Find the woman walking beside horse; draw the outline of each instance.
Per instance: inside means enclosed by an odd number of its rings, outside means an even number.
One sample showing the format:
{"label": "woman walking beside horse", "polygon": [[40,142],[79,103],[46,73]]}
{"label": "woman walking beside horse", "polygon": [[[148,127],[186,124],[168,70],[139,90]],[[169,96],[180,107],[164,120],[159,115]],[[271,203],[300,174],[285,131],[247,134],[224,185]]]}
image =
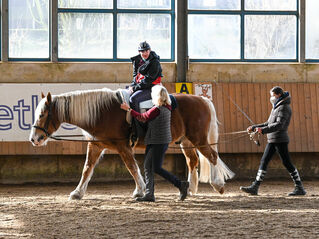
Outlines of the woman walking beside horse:
{"label": "woman walking beside horse", "polygon": [[158,174],[170,182],[180,190],[180,200],[184,200],[187,196],[189,184],[188,182],[179,180],[178,178],[162,168],[162,165],[168,145],[172,140],[170,124],[171,124],[171,101],[167,91],[163,86],[157,85],[152,88],[152,100],[155,106],[150,109],[146,112],[142,114],[133,110],[125,103],[121,104],[121,108],[130,112],[133,117],[142,122],[148,122],[148,127],[144,141],[146,146],[144,168],[146,185],[145,196],[136,198],[136,201],[148,201],[155,202],[154,189],[154,172]]}

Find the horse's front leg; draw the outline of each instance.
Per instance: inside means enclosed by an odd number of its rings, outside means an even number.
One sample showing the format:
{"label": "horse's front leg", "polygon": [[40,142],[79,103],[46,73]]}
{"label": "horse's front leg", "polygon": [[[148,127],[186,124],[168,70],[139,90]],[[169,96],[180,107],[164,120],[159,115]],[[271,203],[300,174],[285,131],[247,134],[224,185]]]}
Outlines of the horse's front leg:
{"label": "horse's front leg", "polygon": [[133,177],[135,181],[136,185],[136,188],[133,193],[133,198],[138,197],[140,197],[144,195],[145,188],[145,184],[139,168],[133,154],[133,152],[131,148],[125,145],[118,145],[117,149],[120,155],[128,170]]}
{"label": "horse's front leg", "polygon": [[198,173],[197,169],[198,165],[198,157],[194,148],[191,148],[194,146],[188,140],[184,140],[181,144],[182,151],[186,159],[186,161],[188,168],[188,174],[189,190],[189,194],[194,195],[197,193],[198,187]]}
{"label": "horse's front leg", "polygon": [[92,143],[88,143],[87,150],[86,160],[83,168],[81,180],[75,190],[70,193],[69,200],[78,200],[82,199],[87,189],[88,184],[93,174],[94,169],[96,165],[99,160],[99,158],[103,149]]}

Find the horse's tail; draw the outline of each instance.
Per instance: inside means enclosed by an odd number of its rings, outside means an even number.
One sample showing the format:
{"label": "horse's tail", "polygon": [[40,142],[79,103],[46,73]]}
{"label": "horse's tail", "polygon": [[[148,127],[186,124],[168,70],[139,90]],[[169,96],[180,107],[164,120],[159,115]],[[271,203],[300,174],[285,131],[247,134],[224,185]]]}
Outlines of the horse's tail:
{"label": "horse's tail", "polygon": [[[230,170],[220,158],[218,154],[218,157],[216,166],[210,163],[206,157],[204,157],[198,150],[200,162],[200,182],[210,183],[218,192],[224,185],[226,180],[233,178],[235,174]],[[208,106],[210,110],[211,118],[209,130],[208,135],[208,143],[211,144],[213,149],[218,152],[217,148],[218,138],[218,122],[215,108],[212,102],[208,98],[202,97]]]}

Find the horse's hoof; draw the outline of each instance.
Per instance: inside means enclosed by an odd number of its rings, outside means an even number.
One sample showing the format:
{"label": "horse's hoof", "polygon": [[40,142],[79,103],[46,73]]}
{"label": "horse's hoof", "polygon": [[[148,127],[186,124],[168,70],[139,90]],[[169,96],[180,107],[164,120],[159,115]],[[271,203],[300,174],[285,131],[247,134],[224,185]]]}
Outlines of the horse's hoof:
{"label": "horse's hoof", "polygon": [[143,197],[144,195],[143,191],[144,193],[144,191],[145,190],[136,188],[133,193],[132,195],[132,199],[133,198]]}
{"label": "horse's hoof", "polygon": [[189,189],[188,194],[189,196],[193,196],[196,195],[197,191],[196,189]]}
{"label": "horse's hoof", "polygon": [[224,187],[222,187],[219,189],[219,193],[222,194],[223,194],[225,190],[224,191]]}
{"label": "horse's hoof", "polygon": [[70,193],[69,200],[81,200],[83,196],[82,197],[78,191],[74,191]]}
{"label": "horse's hoof", "polygon": [[134,198],[143,197],[144,195],[144,193],[133,193],[132,198]]}

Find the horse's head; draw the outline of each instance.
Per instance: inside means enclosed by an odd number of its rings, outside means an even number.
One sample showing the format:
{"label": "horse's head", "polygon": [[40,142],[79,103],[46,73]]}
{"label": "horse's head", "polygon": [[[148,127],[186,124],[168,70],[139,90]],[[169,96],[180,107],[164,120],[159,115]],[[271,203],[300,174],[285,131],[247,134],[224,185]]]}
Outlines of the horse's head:
{"label": "horse's head", "polygon": [[29,139],[35,147],[36,146],[41,146],[46,145],[46,143],[48,139],[51,135],[53,133],[57,130],[60,125],[56,115],[54,115],[55,110],[55,106],[52,102],[52,98],[50,92],[49,92],[46,97],[45,97],[42,92],[42,99],[39,103],[36,109],[35,114],[35,120],[30,133]]}

